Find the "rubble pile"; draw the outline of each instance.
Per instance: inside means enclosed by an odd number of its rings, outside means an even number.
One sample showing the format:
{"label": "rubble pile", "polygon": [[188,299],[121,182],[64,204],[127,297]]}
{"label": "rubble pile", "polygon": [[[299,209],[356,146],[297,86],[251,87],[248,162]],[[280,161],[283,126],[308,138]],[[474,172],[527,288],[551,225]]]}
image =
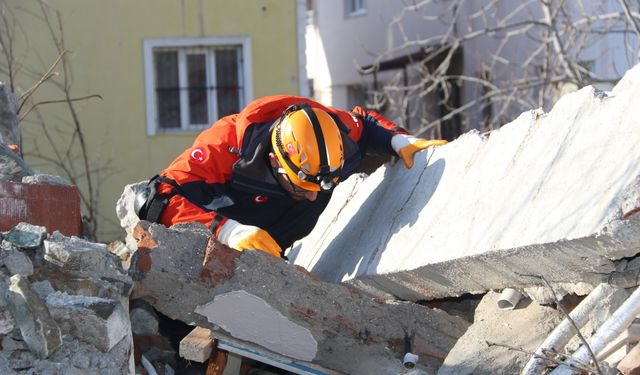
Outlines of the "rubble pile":
{"label": "rubble pile", "polygon": [[110,375],[129,373],[133,371],[132,352],[132,341],[128,310],[128,299],[132,286],[132,281],[122,269],[120,258],[108,252],[105,245],[89,242],[76,237],[66,237],[58,232],[48,235],[44,227],[22,223],[2,234],[0,256],[0,374],[69,374],[86,373]]}

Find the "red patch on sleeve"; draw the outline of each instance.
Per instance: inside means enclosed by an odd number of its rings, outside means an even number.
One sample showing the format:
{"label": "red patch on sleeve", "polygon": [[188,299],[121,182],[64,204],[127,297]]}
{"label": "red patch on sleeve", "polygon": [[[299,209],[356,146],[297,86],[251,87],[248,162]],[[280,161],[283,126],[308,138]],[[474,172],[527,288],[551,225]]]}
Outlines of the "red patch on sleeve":
{"label": "red patch on sleeve", "polygon": [[207,156],[207,150],[202,147],[196,147],[191,151],[190,156],[190,160],[195,163],[202,163],[206,160]]}

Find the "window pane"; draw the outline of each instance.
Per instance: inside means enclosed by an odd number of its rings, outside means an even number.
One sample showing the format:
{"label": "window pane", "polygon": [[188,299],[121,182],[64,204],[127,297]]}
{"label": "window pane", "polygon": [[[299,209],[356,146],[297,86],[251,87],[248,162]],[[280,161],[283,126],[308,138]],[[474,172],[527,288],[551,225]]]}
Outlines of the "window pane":
{"label": "window pane", "polygon": [[190,124],[206,124],[209,122],[208,107],[207,77],[206,68],[206,54],[188,54],[187,59],[188,91],[189,97],[189,118]]}
{"label": "window pane", "polygon": [[216,67],[218,117],[222,117],[228,115],[239,112],[240,108],[240,88],[238,80],[238,72],[239,68],[238,61],[238,49],[220,49],[215,51]]}
{"label": "window pane", "polygon": [[176,51],[154,51],[155,76],[156,88],[156,103],[159,128],[163,129],[180,128],[180,94],[178,72],[178,60]]}

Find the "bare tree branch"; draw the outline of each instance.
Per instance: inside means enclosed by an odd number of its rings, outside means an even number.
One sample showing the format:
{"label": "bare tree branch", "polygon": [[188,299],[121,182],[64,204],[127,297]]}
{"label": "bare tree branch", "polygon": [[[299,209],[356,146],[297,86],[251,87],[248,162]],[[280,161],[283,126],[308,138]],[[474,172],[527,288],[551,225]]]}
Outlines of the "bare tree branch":
{"label": "bare tree branch", "polygon": [[19,100],[22,101],[18,110],[18,114],[26,101],[31,95],[36,90],[38,89],[40,85],[46,81],[51,78],[59,75],[59,73],[52,71],[55,67],[60,61],[64,56],[66,54],[72,52],[68,50],[63,50],[58,56],[54,62],[46,72],[42,75],[41,79],[22,95],[20,96]]}
{"label": "bare tree branch", "polygon": [[62,103],[78,101],[80,101],[93,98],[97,98],[102,99],[101,95],[94,94],[82,97],[77,98],[73,98],[58,100],[54,100],[44,101],[38,102],[29,107],[29,108],[20,118],[20,120],[24,119],[30,112],[38,106],[43,104]]}

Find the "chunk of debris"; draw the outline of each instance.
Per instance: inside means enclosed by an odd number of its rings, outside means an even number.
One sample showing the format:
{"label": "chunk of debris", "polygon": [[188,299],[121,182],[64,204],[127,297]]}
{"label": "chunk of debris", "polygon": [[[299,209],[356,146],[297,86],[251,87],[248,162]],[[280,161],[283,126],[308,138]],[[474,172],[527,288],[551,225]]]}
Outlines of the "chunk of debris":
{"label": "chunk of debris", "polygon": [[562,313],[551,307],[542,306],[530,300],[521,301],[516,309],[504,310],[498,308],[500,294],[495,292],[488,292],[477,306],[473,323],[448,354],[437,374],[441,375],[488,374],[518,374],[531,356],[519,350],[533,352],[563,318]]}
{"label": "chunk of debris", "polygon": [[15,275],[27,276],[31,276],[34,272],[33,264],[28,256],[22,252],[15,249],[1,249],[0,247],[0,252],[4,253],[0,257],[1,261],[8,270],[10,274]]}
{"label": "chunk of debris", "polygon": [[46,303],[51,314],[61,327],[63,333],[72,335],[77,338],[94,346],[104,352],[109,351],[124,338],[130,335],[130,325],[127,312],[124,307],[119,301],[96,297],[70,295],[60,292],[47,295]]}
{"label": "chunk of debris", "polygon": [[4,244],[5,242],[16,247],[24,249],[35,249],[41,246],[44,240],[47,235],[47,231],[45,227],[22,222],[11,229],[3,238],[3,246],[9,247]]}
{"label": "chunk of debris", "polygon": [[8,300],[10,309],[24,340],[32,352],[42,358],[47,358],[62,345],[62,338],[60,328],[51,316],[44,302],[36,292],[32,289],[31,285],[27,279],[19,275],[15,275],[10,278],[11,284],[9,288]]}

